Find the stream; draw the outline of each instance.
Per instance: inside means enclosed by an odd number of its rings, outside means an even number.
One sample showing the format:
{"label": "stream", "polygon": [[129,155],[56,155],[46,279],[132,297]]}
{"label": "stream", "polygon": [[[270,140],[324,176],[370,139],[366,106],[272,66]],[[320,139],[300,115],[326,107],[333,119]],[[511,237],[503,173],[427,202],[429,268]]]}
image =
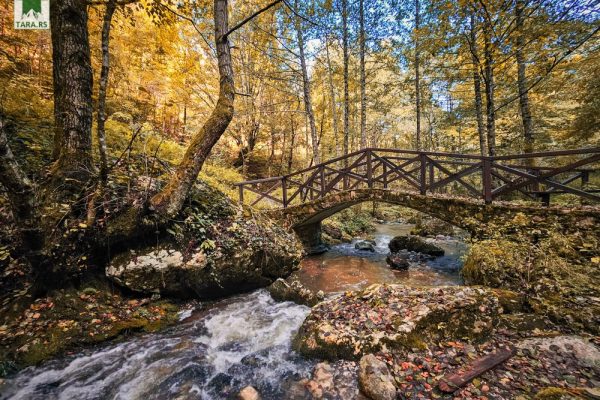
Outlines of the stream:
{"label": "stream", "polygon": [[[279,303],[274,301],[266,290],[262,289],[213,303],[197,310],[182,313],[180,324],[160,333],[137,336],[120,343],[103,345],[74,355],[50,361],[38,367],[31,367],[23,370],[0,386],[0,399],[118,399],[129,400],[146,399],[234,399],[241,388],[251,384],[260,392],[263,399],[282,399],[295,382],[310,375],[317,361],[304,359],[291,350],[291,339],[311,309],[289,302]],[[403,283],[411,285],[455,285],[461,282],[458,272],[461,266],[460,257],[467,248],[463,240],[451,238],[439,238],[434,242],[446,251],[446,255],[422,264],[413,264],[408,271],[393,271],[386,265],[387,245],[393,236],[409,233],[411,225],[397,224],[378,224],[373,235],[376,242],[375,252],[367,252],[354,249],[354,244],[341,244],[332,247],[330,251],[322,255],[308,257],[302,261],[302,269],[294,274],[307,288],[331,293],[359,289],[373,283]]]}

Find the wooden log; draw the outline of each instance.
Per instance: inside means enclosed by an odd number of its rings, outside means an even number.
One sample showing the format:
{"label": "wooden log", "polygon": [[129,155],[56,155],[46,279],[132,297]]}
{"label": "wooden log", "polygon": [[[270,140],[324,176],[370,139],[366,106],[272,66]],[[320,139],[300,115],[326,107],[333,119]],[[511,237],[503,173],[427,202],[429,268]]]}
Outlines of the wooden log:
{"label": "wooden log", "polygon": [[515,349],[511,347],[506,347],[504,348],[500,348],[491,353],[477,359],[456,371],[452,373],[447,374],[439,381],[438,386],[441,391],[447,393],[452,393],[461,387],[465,385],[475,378],[500,364],[504,362],[514,355]]}

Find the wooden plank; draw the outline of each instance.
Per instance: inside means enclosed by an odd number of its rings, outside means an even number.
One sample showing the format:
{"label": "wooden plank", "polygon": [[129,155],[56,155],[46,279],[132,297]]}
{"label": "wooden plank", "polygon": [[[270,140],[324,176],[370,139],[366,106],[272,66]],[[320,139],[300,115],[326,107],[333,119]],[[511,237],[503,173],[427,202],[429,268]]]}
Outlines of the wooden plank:
{"label": "wooden plank", "polygon": [[482,374],[492,369],[512,357],[515,353],[515,349],[511,347],[506,347],[504,348],[498,348],[493,352],[477,359],[460,368],[455,372],[444,375],[439,382],[438,386],[441,391],[447,393],[452,393],[461,387],[467,384],[472,380]]}

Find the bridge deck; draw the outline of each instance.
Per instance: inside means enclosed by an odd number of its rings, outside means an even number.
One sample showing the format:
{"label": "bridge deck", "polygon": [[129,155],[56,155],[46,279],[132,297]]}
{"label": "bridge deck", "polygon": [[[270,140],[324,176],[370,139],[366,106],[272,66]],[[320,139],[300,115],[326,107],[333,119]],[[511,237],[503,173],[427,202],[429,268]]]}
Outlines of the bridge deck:
{"label": "bridge deck", "polygon": [[272,206],[281,207],[317,199],[332,193],[361,188],[377,188],[393,190],[410,190],[425,195],[429,193],[443,193],[448,195],[481,199],[488,203],[498,199],[509,200],[534,200],[549,205],[551,196],[568,195],[590,202],[600,202],[599,190],[590,183],[600,184],[600,148],[553,151],[491,157],[478,155],[393,149],[367,148],[286,175],[237,183],[240,199],[243,203],[245,191],[253,194],[250,202],[252,206],[265,201]]}

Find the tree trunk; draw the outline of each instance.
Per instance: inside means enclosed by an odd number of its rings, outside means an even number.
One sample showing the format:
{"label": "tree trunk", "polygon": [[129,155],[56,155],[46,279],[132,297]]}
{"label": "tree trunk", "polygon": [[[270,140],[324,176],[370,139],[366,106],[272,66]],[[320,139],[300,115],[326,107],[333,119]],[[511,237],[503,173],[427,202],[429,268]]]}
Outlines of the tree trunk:
{"label": "tree trunk", "polygon": [[519,102],[519,106],[522,119],[524,136],[524,152],[529,153],[533,152],[534,142],[534,136],[532,119],[529,102],[526,77],[526,65],[523,53],[523,47],[525,46],[524,29],[524,5],[523,0],[517,0],[515,9],[516,15],[515,21],[516,27],[516,58],[518,69],[518,80]]}
{"label": "tree trunk", "polygon": [[181,162],[167,184],[165,188],[151,199],[151,207],[160,214],[168,218],[172,218],[179,212],[203,165],[211,150],[228,126],[233,116],[235,90],[229,40],[227,35],[228,29],[228,17],[227,0],[214,0],[214,12],[215,36],[219,73],[220,77],[219,96],[215,107],[208,119],[200,130],[193,138]]}
{"label": "tree trunk", "polygon": [[[310,83],[307,68],[304,47],[304,41],[301,20],[297,14],[295,20],[295,25],[297,36],[302,74],[303,86],[303,93],[305,109],[308,119],[311,137],[312,149],[314,164],[320,164],[320,159],[315,119],[312,104]],[[297,0],[295,3],[295,8],[297,11]]]}
{"label": "tree trunk", "polygon": [[415,67],[415,91],[416,113],[416,149],[421,150],[421,106],[420,83],[420,62],[419,55],[420,57],[419,40],[420,16],[420,4],[419,0],[415,0],[415,37],[414,41],[415,49],[415,55],[414,59]]}
{"label": "tree trunk", "polygon": [[294,145],[296,133],[295,130],[295,120],[293,114],[290,114],[291,130],[291,135],[289,153],[287,167],[287,172],[289,175],[292,171],[293,163]]}
{"label": "tree trunk", "polygon": [[478,133],[481,156],[486,156],[487,152],[486,134],[483,120],[481,87],[480,64],[477,46],[477,40],[475,19],[475,15],[471,13],[470,20],[470,49],[472,58],[473,70],[473,77],[475,101],[475,107]]}
{"label": "tree trunk", "polygon": [[484,78],[486,93],[486,125],[487,131],[488,153],[492,157],[496,155],[495,120],[495,115],[494,92],[495,86],[494,82],[493,59],[490,26],[490,21],[486,20],[484,23],[483,32],[484,36],[485,72],[485,78]]}
{"label": "tree trunk", "polygon": [[328,40],[326,42],[326,53],[328,72],[328,79],[329,87],[331,102],[331,108],[333,131],[334,135],[335,149],[335,157],[340,157],[339,134],[338,121],[337,117],[336,102],[335,89],[333,81],[333,72],[330,58]]}
{"label": "tree trunk", "polygon": [[364,5],[364,0],[359,0],[360,19],[359,37],[360,69],[360,126],[361,148],[367,148],[366,120],[367,116],[366,103],[366,82],[365,59],[365,28]]}
{"label": "tree trunk", "polygon": [[116,0],[109,0],[106,7],[103,23],[101,39],[102,55],[102,63],[99,86],[98,100],[97,133],[98,147],[100,158],[100,177],[102,182],[106,182],[108,177],[108,173],[107,150],[105,132],[106,110],[106,98],[109,72],[110,70],[110,54],[109,49],[110,33],[112,18],[116,8]]}
{"label": "tree trunk", "polygon": [[[349,153],[349,103],[348,72],[349,55],[348,52],[348,7],[347,0],[342,0],[342,10],[343,32],[343,69],[344,103],[343,137],[343,152],[345,156]],[[348,167],[348,160],[344,159],[344,167]]]}
{"label": "tree trunk", "polygon": [[92,93],[93,77],[90,58],[90,51],[87,25],[88,21],[87,2],[83,0],[56,0],[51,2],[51,31],[53,47],[53,56],[55,99],[56,134],[55,141],[55,151],[57,157],[53,170],[53,177],[55,181],[79,187],[88,180],[94,172],[92,153]]}

